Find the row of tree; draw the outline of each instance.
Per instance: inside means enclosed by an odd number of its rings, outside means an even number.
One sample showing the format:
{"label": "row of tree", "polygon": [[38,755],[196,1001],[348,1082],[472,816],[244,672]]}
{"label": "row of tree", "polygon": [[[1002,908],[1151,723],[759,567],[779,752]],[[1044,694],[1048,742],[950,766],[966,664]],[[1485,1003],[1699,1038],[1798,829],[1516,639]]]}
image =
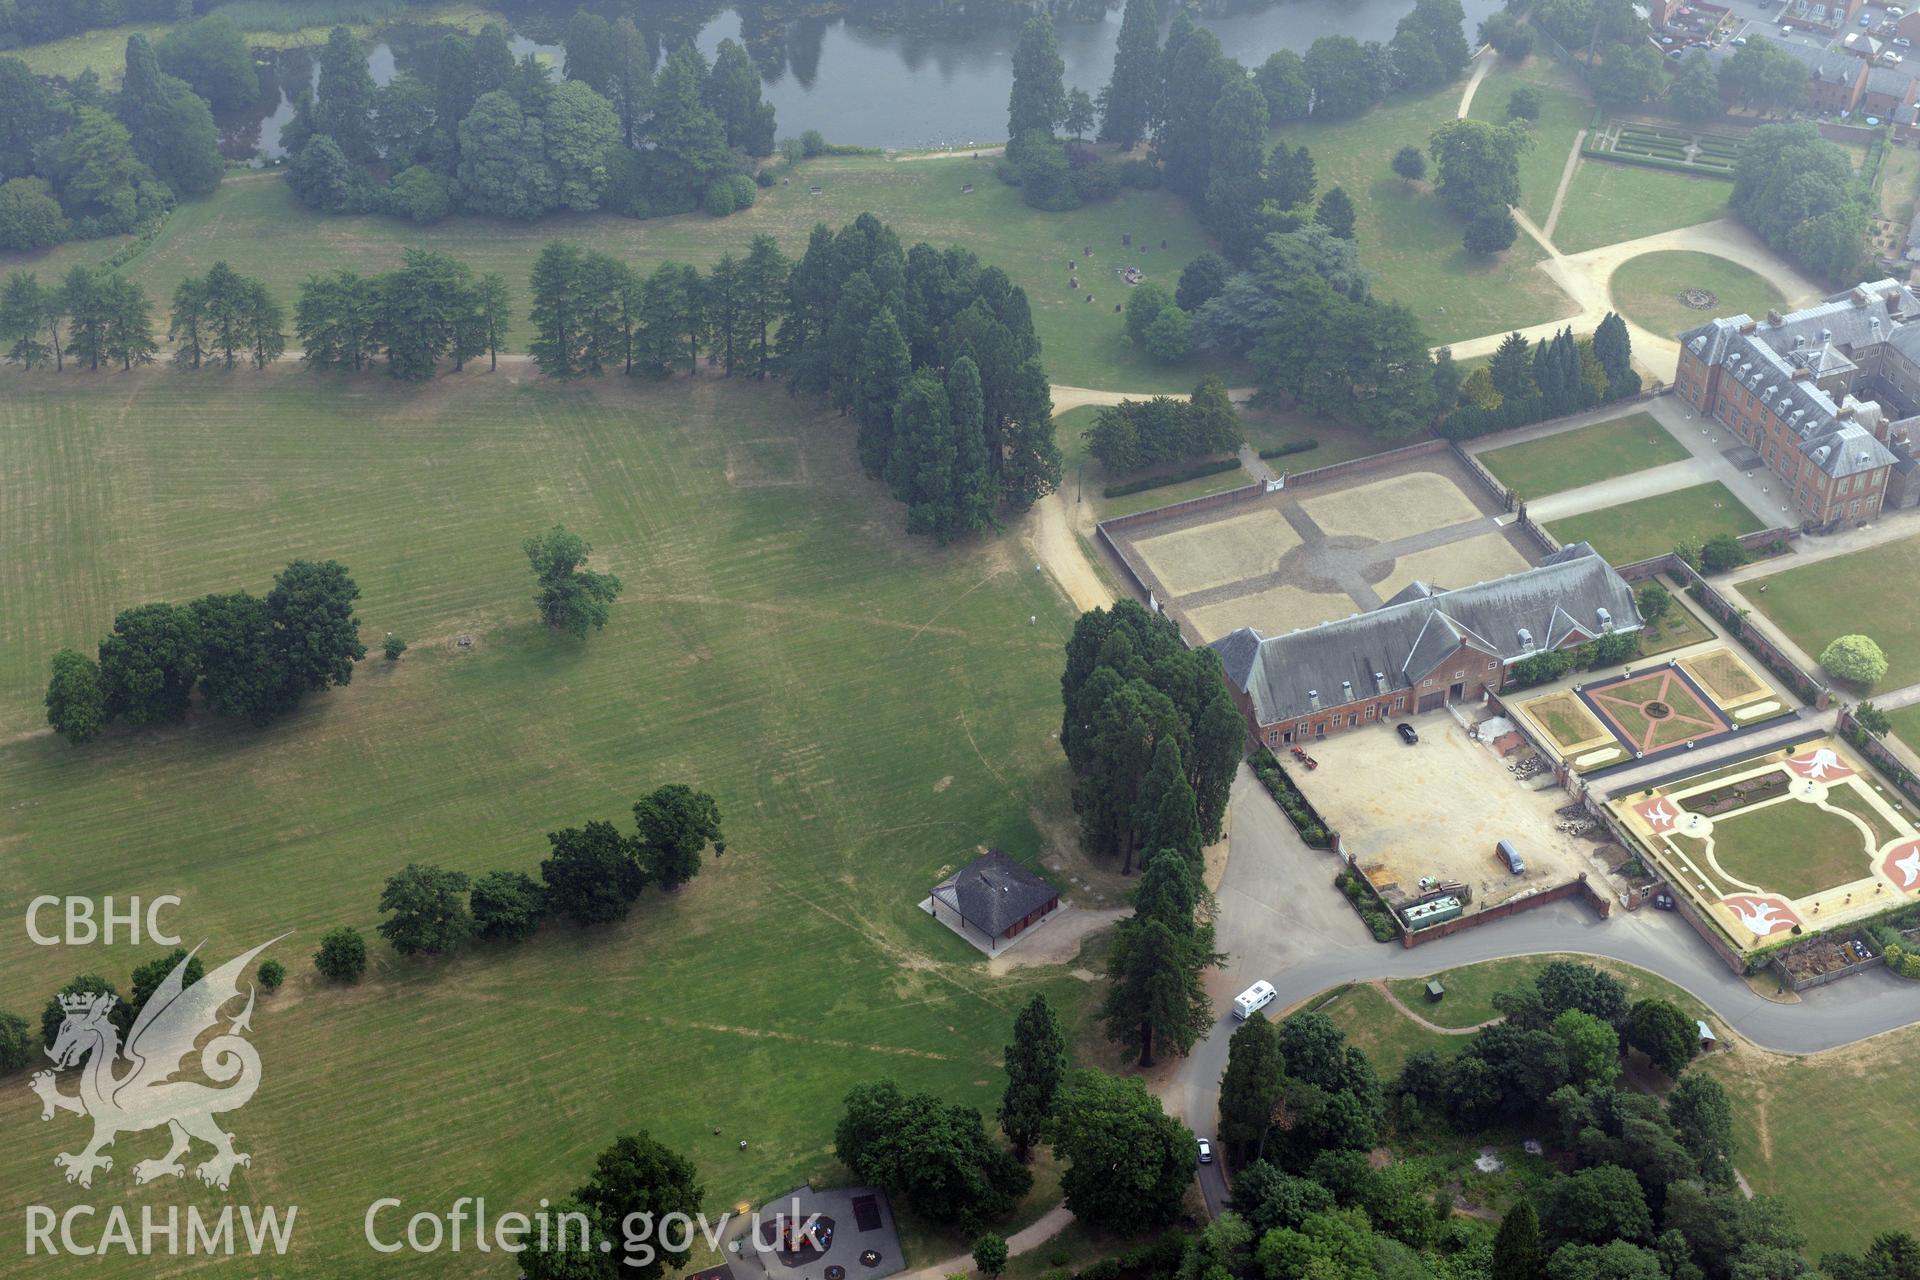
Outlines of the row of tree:
{"label": "row of tree", "polygon": [[[555,211],[606,208],[638,218],[705,208],[720,215],[754,202],[748,158],[772,154],[775,122],[772,105],[761,102],[760,76],[740,44],[723,40],[711,67],[692,43],[677,48],[655,74],[652,49],[629,17],[612,20],[582,11],[567,25],[564,79],[557,81],[532,54],[516,63],[503,28],[491,23],[470,39],[460,32],[444,36],[425,75],[406,71],[376,88],[361,44],[345,28],[335,28],[320,56],[318,88],[302,101],[284,136],[292,155],[288,183],[303,203],[330,212],[384,211],[430,222],[456,209],[522,220]],[[384,186],[374,183],[375,170],[392,175]]]}
{"label": "row of tree", "polygon": [[1100,409],[1085,434],[1091,454],[1111,472],[1118,473],[1202,456],[1232,452],[1244,442],[1238,414],[1230,400],[1224,382],[1210,376],[1197,385],[1190,400],[1160,395],[1144,401],[1123,400],[1120,404]]}
{"label": "row of tree", "polygon": [[817,225],[801,258],[790,261],[771,236],[756,236],[744,257],[725,256],[703,277],[695,268],[664,264],[643,279],[609,256],[556,242],[544,249],[533,270],[530,352],[544,375],[563,378],[621,370],[660,377],[679,365],[692,374],[703,352],[709,364],[762,377],[783,375],[795,391],[823,395],[857,423],[856,453],[867,473],[885,480],[907,508],[910,529],[946,540],[991,526],[1000,507],[1023,510],[1059,484],[1060,460],[1052,429],[1050,396],[1025,292],[964,249],[937,250],[921,243],[904,252],[894,231],[868,213],[836,232]]}
{"label": "row of tree", "polygon": [[1101,1014],[1109,1039],[1137,1046],[1141,1065],[1152,1065],[1155,1046],[1184,1055],[1214,1021],[1201,975],[1224,960],[1214,949],[1213,928],[1202,919],[1204,845],[1219,838],[1230,782],[1240,760],[1245,731],[1213,650],[1187,648],[1173,622],[1129,600],[1081,615],[1066,648],[1061,742],[1074,777],[1073,802],[1081,821],[1082,844],[1096,856],[1119,857],[1123,875],[1138,862],[1142,869],[1130,916],[1118,924],[1107,967],[1110,983]]}
{"label": "row of tree", "polygon": [[[341,372],[362,370],[383,354],[388,373],[399,380],[419,381],[433,377],[444,359],[458,372],[468,361],[486,353],[493,368],[509,318],[510,294],[503,277],[492,273],[476,276],[465,262],[446,254],[409,248],[398,271],[365,277],[345,267],[327,277],[313,276],[301,284],[295,310],[295,325],[307,367]],[[180,302],[176,294],[175,329],[181,328]]]}
{"label": "row of tree", "polygon": [[264,600],[245,592],[208,595],[189,604],[151,603],[120,612],[95,659],[68,648],[55,653],[45,702],[49,724],[75,744],[87,742],[115,719],[139,726],[175,722],[186,716],[196,686],[209,710],[264,726],[295,708],[304,695],[351,682],[353,664],[365,656],[352,606],[360,591],[340,563],[295,560],[279,573]]}
{"label": "row of tree", "polygon": [[[118,362],[123,368],[152,362],[156,351],[150,300],[138,285],[115,272],[76,263],[57,286],[42,286],[33,272],[12,272],[0,291],[0,338],[7,358],[30,369],[51,359],[59,370],[69,356],[92,370]],[[63,324],[66,329],[66,344],[60,340]]]}
{"label": "row of tree", "polygon": [[673,892],[697,876],[704,851],[711,846],[718,857],[725,849],[717,804],[711,796],[680,783],[656,788],[633,806],[636,833],[625,836],[611,823],[595,821],[549,834],[550,854],[540,865],[540,881],[518,871],[493,871],[476,878],[435,866],[410,863],[386,881],[378,904],[385,917],[377,931],[402,956],[450,954],[471,939],[510,944],[528,939],[547,915],[562,916],[583,927],[623,920],[631,905],[649,885]]}
{"label": "row of tree", "polygon": [[1619,314],[1609,312],[1591,335],[1576,337],[1571,328],[1530,343],[1518,332],[1508,334],[1486,365],[1476,369],[1461,382],[1457,406],[1449,411],[1440,431],[1450,438],[1463,439],[1577,412],[1640,392],[1641,380],[1631,365],[1631,338]]}
{"label": "row of tree", "polygon": [[109,95],[90,70],[55,90],[15,57],[0,58],[0,210],[0,249],[34,250],[72,238],[122,234],[170,209],[177,198],[207,195],[217,187],[225,167],[209,105],[182,79],[163,71],[153,46],[138,34],[127,41],[125,73],[119,90]]}

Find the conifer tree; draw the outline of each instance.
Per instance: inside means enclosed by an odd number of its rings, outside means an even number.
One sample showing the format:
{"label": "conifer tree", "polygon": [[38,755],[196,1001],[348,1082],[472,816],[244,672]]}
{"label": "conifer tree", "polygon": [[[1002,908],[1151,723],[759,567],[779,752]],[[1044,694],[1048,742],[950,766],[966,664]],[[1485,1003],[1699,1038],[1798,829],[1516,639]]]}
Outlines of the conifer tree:
{"label": "conifer tree", "polygon": [[[891,310],[883,307],[870,323],[862,345],[858,368],[853,382],[851,408],[858,424],[858,453],[862,466],[870,475],[888,477],[899,494],[910,492],[903,480],[888,467],[894,446],[894,415],[912,372],[907,345]],[[944,435],[945,428],[943,403],[940,413]],[[931,404],[918,406],[931,414]]]}
{"label": "conifer tree", "polygon": [[1046,996],[1036,994],[1019,1014],[1014,1025],[1013,1038],[1004,1050],[1003,1063],[1008,1078],[999,1112],[1000,1123],[1022,1164],[1030,1160],[1032,1147],[1040,1140],[1068,1068],[1065,1034]]}
{"label": "conifer tree", "polygon": [[1157,11],[1153,0],[1126,0],[1119,34],[1112,77],[1102,94],[1104,106],[1098,138],[1129,150],[1145,137],[1156,115],[1161,76]]}

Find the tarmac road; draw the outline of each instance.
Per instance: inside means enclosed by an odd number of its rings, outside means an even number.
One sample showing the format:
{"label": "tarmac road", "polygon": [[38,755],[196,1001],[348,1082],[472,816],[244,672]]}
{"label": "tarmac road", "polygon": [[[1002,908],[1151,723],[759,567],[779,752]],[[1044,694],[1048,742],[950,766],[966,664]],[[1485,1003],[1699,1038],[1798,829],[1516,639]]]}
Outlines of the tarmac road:
{"label": "tarmac road", "polygon": [[[1561,902],[1410,950],[1376,941],[1332,884],[1339,858],[1307,847],[1244,765],[1233,786],[1229,863],[1217,896],[1216,945],[1230,956],[1226,969],[1210,973],[1207,986],[1224,1016],[1181,1064],[1164,1093],[1164,1100],[1198,1135],[1215,1135],[1219,1084],[1234,1023],[1229,1010],[1232,996],[1263,977],[1279,991],[1271,1011],[1290,1008],[1336,985],[1375,978],[1412,977],[1482,960],[1552,952],[1588,954],[1625,961],[1656,973],[1697,996],[1740,1035],[1764,1049],[1808,1054],[1859,1040],[1920,1021],[1920,986],[1875,970],[1805,994],[1799,1004],[1779,1004],[1759,997],[1676,915],[1645,909],[1600,920],[1583,904]],[[1200,1172],[1210,1211],[1217,1212],[1227,1197],[1218,1163]]]}

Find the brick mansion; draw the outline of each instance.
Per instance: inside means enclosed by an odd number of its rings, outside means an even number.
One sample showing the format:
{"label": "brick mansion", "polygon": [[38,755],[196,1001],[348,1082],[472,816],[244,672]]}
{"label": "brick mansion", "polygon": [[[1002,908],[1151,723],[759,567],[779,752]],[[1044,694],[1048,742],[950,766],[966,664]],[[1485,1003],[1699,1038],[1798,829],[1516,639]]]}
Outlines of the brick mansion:
{"label": "brick mansion", "polygon": [[1920,502],[1920,482],[1910,445],[1920,423],[1920,297],[1906,286],[1888,279],[1862,284],[1802,310],[1755,319],[1745,315],[1717,319],[1680,335],[1681,350],[1675,385],[1678,395],[1696,411],[1722,424],[1739,441],[1753,449],[1779,481],[1799,521],[1814,526],[1870,521],[1884,508],[1905,507]]}

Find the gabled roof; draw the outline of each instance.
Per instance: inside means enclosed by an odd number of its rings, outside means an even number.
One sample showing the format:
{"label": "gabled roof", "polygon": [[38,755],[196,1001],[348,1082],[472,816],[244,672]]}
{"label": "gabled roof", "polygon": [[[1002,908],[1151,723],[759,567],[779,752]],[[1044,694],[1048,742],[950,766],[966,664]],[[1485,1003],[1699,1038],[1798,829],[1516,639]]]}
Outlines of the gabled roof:
{"label": "gabled roof", "polygon": [[960,914],[969,923],[996,937],[1057,897],[1057,890],[1032,871],[999,850],[989,851],[934,888],[931,895]]}
{"label": "gabled roof", "polygon": [[1375,611],[1272,637],[1244,627],[1212,643],[1229,680],[1246,694],[1262,724],[1310,714],[1316,707],[1331,708],[1388,689],[1405,689],[1418,684],[1464,645],[1508,664],[1552,646],[1551,635],[1590,637],[1608,630],[1631,631],[1643,625],[1629,585],[1586,543],[1561,548],[1532,570],[1454,590],[1403,591]]}

